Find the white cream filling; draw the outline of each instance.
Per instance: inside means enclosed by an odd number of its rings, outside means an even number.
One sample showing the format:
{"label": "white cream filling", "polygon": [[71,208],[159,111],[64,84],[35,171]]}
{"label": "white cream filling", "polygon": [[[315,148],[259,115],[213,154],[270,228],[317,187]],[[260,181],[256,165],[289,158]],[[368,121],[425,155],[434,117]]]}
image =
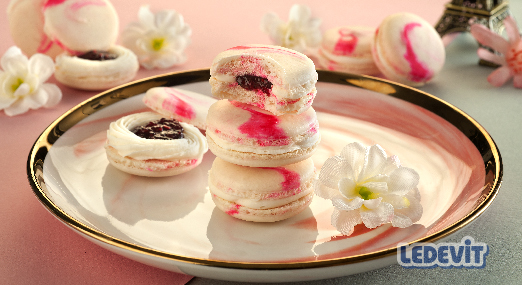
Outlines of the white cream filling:
{"label": "white cream filling", "polygon": [[111,123],[107,135],[107,144],[115,149],[120,155],[138,160],[158,159],[165,160],[194,159],[193,158],[201,159],[203,154],[207,152],[208,148],[206,139],[196,127],[182,122],[180,123],[183,128],[184,138],[171,140],[143,139],[130,131],[134,128],[162,118],[162,115],[152,112],[144,112],[123,117]]}
{"label": "white cream filling", "polygon": [[254,209],[269,209],[279,207],[287,204],[297,200],[307,195],[313,191],[313,187],[309,187],[306,189],[302,189],[302,192],[298,193],[298,194],[280,199],[262,199],[243,198],[228,194],[212,184],[210,184],[210,192],[223,199],[240,205],[246,207]]}
{"label": "white cream filling", "polygon": [[260,154],[283,154],[291,152],[297,150],[310,148],[319,142],[321,137],[319,132],[316,133],[310,136],[300,136],[295,139],[290,139],[292,142],[286,145],[276,146],[260,146],[256,143],[257,139],[245,138],[240,138],[240,142],[235,141],[231,142],[216,135],[214,132],[207,129],[207,135],[220,147],[226,150],[231,150],[241,152],[253,153]]}

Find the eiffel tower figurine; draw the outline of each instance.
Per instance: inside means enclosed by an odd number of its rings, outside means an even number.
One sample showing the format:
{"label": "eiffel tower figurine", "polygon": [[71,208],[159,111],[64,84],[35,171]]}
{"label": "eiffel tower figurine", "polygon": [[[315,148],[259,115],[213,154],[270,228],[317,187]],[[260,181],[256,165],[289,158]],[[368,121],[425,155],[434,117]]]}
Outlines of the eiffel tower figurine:
{"label": "eiffel tower figurine", "polygon": [[[441,37],[448,34],[456,32],[469,32],[471,24],[476,23],[482,24],[497,34],[502,34],[504,29],[503,20],[509,15],[508,0],[452,0],[450,3],[446,4],[445,12],[436,25],[435,28]],[[478,64],[489,66],[496,66],[495,64],[481,59]]]}

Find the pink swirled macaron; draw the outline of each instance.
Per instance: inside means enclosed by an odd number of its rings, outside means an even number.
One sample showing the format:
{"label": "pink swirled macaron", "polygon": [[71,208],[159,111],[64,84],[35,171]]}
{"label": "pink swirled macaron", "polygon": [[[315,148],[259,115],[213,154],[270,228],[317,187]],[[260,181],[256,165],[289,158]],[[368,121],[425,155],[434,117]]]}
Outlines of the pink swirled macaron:
{"label": "pink swirled macaron", "polygon": [[315,86],[318,76],[313,62],[305,55],[296,51],[278,46],[264,45],[246,45],[231,48],[218,54],[213,61],[210,71],[211,75],[210,82],[212,89],[212,93],[216,98],[234,100],[253,105],[268,111],[276,115],[280,115],[294,113],[298,114],[305,111],[310,107],[317,92]]}
{"label": "pink swirled macaron", "polygon": [[327,30],[324,34],[322,43],[318,51],[318,59],[322,67],[329,70],[339,71],[360,74],[374,75],[381,73],[373,61],[371,46],[374,38],[375,29],[367,27],[356,27],[344,26]]}
{"label": "pink swirled macaron", "polygon": [[308,108],[304,113],[278,116],[257,107],[235,101],[219,100],[210,107],[207,118],[207,126],[206,135],[210,150],[217,156],[231,163],[253,167],[276,167],[301,161],[311,156],[320,141],[320,136],[316,114],[313,108]]}
{"label": "pink swirled macaron", "polygon": [[54,42],[70,53],[75,54],[96,50],[106,50],[115,43],[118,35],[119,21],[116,11],[112,4],[107,0],[46,0],[43,5],[44,21],[44,31],[50,38]]}
{"label": "pink swirled macaron", "polygon": [[47,0],[11,0],[7,9],[7,15],[9,23],[10,34],[15,44],[29,57],[36,53],[40,53],[48,55],[53,58],[64,51],[63,49],[51,40],[44,32],[44,22],[43,7]]}
{"label": "pink swirled macaron", "polygon": [[248,221],[261,222],[272,222],[287,219],[300,213],[311,203],[314,194],[315,168],[311,158],[297,163],[278,167],[271,167],[255,168],[236,165],[216,157],[209,172],[209,188],[212,198],[218,209],[235,218]]}
{"label": "pink swirled macaron", "polygon": [[398,13],[386,17],[382,22],[376,32],[372,48],[372,52],[375,62],[381,73],[389,79],[401,83],[413,86],[421,86],[430,81],[437,73],[441,71],[445,61],[445,49],[441,38],[434,28],[426,21],[417,15],[409,13]]}
{"label": "pink swirled macaron", "polygon": [[148,90],[143,99],[144,104],[156,112],[161,114],[166,117],[175,119],[181,122],[185,122],[195,126],[202,130],[206,130],[206,119],[210,106],[218,100],[202,94],[177,88],[167,87],[156,87]]}

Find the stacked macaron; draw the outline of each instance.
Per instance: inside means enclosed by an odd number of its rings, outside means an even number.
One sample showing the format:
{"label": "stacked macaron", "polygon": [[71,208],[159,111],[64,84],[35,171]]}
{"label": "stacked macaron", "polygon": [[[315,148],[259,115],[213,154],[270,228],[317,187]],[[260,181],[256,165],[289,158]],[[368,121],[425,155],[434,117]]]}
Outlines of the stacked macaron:
{"label": "stacked macaron", "polygon": [[112,4],[107,0],[95,0],[91,1],[77,0],[62,0],[58,1],[48,0],[12,0],[8,8],[8,13],[11,31],[15,42],[28,56],[37,53],[45,53],[56,58],[56,67],[55,76],[62,84],[79,89],[90,90],[101,90],[114,87],[129,81],[134,78],[139,68],[137,57],[129,50],[121,46],[115,45],[117,39],[119,26],[119,18]]}
{"label": "stacked macaron", "polygon": [[212,94],[221,99],[210,106],[207,117],[206,135],[210,150],[217,156],[209,173],[209,188],[216,206],[227,214],[243,220],[261,222],[272,222],[282,220],[293,216],[304,210],[311,202],[313,195],[313,180],[315,176],[315,169],[311,157],[320,140],[316,114],[311,105],[316,94],[315,84],[318,76],[313,63],[308,57],[295,51],[277,46],[257,45],[248,45],[231,48],[219,54],[212,63],[210,83],[212,87]]}

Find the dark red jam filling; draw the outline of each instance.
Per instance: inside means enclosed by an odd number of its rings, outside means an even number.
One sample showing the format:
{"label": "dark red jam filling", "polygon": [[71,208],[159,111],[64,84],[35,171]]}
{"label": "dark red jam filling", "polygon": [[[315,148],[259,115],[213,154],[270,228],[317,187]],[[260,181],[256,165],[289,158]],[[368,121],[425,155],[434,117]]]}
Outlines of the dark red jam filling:
{"label": "dark red jam filling", "polygon": [[141,138],[150,139],[156,139],[167,140],[180,139],[184,137],[183,128],[178,121],[162,118],[162,119],[149,122],[147,125],[137,127],[132,130],[131,131]]}
{"label": "dark red jam filling", "polygon": [[261,77],[247,74],[247,75],[236,76],[236,82],[243,88],[247,90],[259,90],[268,95],[269,95],[273,84],[266,78]]}
{"label": "dark red jam filling", "polygon": [[95,51],[90,51],[86,53],[82,54],[76,57],[88,60],[102,61],[109,60],[113,60],[117,58],[117,55],[113,53],[106,51],[99,51],[93,50]]}

